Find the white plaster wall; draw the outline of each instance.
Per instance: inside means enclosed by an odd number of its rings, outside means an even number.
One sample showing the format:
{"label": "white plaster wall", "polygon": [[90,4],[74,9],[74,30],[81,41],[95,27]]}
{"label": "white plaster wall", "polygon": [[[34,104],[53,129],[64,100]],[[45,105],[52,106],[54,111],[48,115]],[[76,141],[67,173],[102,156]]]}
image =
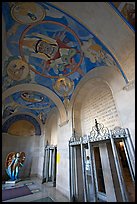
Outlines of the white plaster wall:
{"label": "white plaster wall", "polygon": [[48,139],[49,144],[52,145],[57,145],[58,129],[58,122],[59,114],[57,109],[55,107],[54,110],[52,110],[46,122],[45,129],[45,134],[46,132],[45,137],[45,141],[46,143]]}
{"label": "white plaster wall", "polygon": [[53,116],[54,118],[51,125],[51,145],[57,145],[57,119],[55,113]]}
{"label": "white plaster wall", "polygon": [[114,92],[115,101],[117,108],[118,111],[120,116],[121,122],[121,126],[124,128],[128,128],[131,134],[131,138],[134,146],[135,148],[135,87],[133,87],[129,90],[124,90],[122,89],[115,93]]}
{"label": "white plaster wall", "polygon": [[63,126],[59,127],[58,132],[57,147],[57,153],[59,158],[60,158],[57,164],[57,171],[56,184],[56,188],[66,196],[69,198],[70,197],[69,190],[70,189],[69,186],[69,145],[68,147],[70,136],[71,138],[71,128],[72,130],[71,124],[71,120]]}
{"label": "white plaster wall", "polygon": [[110,51],[114,56],[119,63],[123,70],[127,76],[128,80],[133,80],[135,77],[135,34],[122,19],[107,2],[55,2],[51,4],[53,4],[59,8],[63,10],[75,18],[99,38]]}
{"label": "white plaster wall", "polygon": [[[77,135],[82,136],[82,130],[81,123],[81,106],[82,104],[78,102],[77,102],[74,107],[74,114],[73,115],[74,119],[73,117],[74,124],[73,122],[73,127],[75,130],[77,134]],[[80,101],[82,101],[83,96],[80,100],[79,98]],[[85,133],[83,133],[83,134],[87,134]]]}
{"label": "white plaster wall", "polygon": [[71,121],[72,123],[71,117],[68,123],[67,122],[62,124],[60,120],[60,118],[59,111],[55,108],[49,113],[45,126],[45,131],[44,140],[45,146],[48,139],[48,145],[57,145],[57,161],[56,180],[56,188],[65,196],[69,198],[70,194],[69,193],[69,148],[68,143],[69,145],[69,140],[72,134],[71,135],[72,125]]}
{"label": "white plaster wall", "polygon": [[38,166],[37,171],[36,173],[39,178],[42,178],[43,176],[43,170],[44,156],[44,151],[45,145],[44,136],[44,132],[43,135],[42,134],[39,138],[37,137],[34,138],[38,140],[35,140],[35,142],[36,152],[34,160],[35,162],[35,160],[38,161]]}

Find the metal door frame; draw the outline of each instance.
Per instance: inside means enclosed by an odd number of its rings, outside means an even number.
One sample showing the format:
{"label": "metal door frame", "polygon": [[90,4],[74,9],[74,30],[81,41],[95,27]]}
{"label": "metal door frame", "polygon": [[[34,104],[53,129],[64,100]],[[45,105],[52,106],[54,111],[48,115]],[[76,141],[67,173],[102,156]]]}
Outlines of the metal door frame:
{"label": "metal door frame", "polygon": [[[44,150],[44,155],[43,170],[43,176],[42,183],[47,182],[52,182],[53,186],[56,186],[56,158],[57,150],[57,146],[46,146]],[[49,177],[49,165],[50,163],[52,167],[51,170],[51,177]]]}
{"label": "metal door frame", "polygon": [[128,198],[127,195],[124,181],[120,165],[118,154],[115,143],[118,139],[122,140],[124,144],[124,147],[131,175],[133,181],[135,181],[135,152],[134,148],[128,128],[123,129],[125,128],[116,127],[112,130],[108,130],[108,128],[105,128],[103,124],[99,124],[95,119],[95,125],[92,129],[89,136],[85,136],[81,137],[82,136],[77,135],[75,131],[70,139],[69,144],[69,148],[70,164],[69,162],[70,168],[70,198],[71,202],[76,200],[75,195],[75,191],[76,187],[74,183],[76,179],[76,169],[74,168],[76,156],[74,155],[75,149],[75,148],[79,146],[81,151],[82,172],[83,184],[84,198],[84,202],[87,202],[87,192],[86,185],[84,161],[84,155],[83,146],[87,144],[89,149],[90,149],[90,160],[92,165],[91,172],[92,178],[94,182],[94,202],[97,202],[98,196],[97,197],[98,192],[97,188],[97,184],[95,180],[95,167],[93,155],[93,150],[92,146],[95,144],[105,143],[109,142],[111,145],[117,174],[120,187],[121,194],[123,202],[128,202]]}

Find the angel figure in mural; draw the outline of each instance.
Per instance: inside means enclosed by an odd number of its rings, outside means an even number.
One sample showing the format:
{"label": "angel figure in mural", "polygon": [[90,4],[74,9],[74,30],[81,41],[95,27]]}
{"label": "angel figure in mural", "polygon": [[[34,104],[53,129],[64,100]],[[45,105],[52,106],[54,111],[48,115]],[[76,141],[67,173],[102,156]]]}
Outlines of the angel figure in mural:
{"label": "angel figure in mural", "polygon": [[47,113],[43,112],[40,112],[38,116],[38,117],[41,121],[43,125],[45,124],[47,117]]}
{"label": "angel figure in mural", "polygon": [[24,92],[21,94],[21,98],[26,101],[36,103],[36,102],[40,102],[43,101],[44,98],[42,98],[44,97],[32,91],[27,91],[29,92]]}
{"label": "angel figure in mural", "polygon": [[14,181],[18,179],[19,179],[19,170],[21,166],[22,168],[25,158],[25,153],[23,152],[12,152],[8,154],[6,159],[5,166],[6,167],[6,171],[11,180]]}
{"label": "angel figure in mural", "polygon": [[112,57],[107,53],[106,52],[106,51],[102,49],[102,47],[98,44],[91,38],[89,38],[88,41],[82,42],[82,44],[81,48],[84,53],[85,57],[88,57],[91,61],[93,63],[99,62],[99,63],[103,62],[107,64],[108,66],[115,65],[115,63]]}
{"label": "angel figure in mural", "polygon": [[[70,65],[75,64],[75,62],[73,58],[76,53],[78,52],[76,49],[69,46],[63,42],[58,38],[56,40],[45,35],[37,33],[33,33],[30,38],[28,35],[23,41],[23,48],[26,48],[30,50],[31,52],[30,56],[42,59],[45,61],[44,64],[44,70],[48,70],[49,71],[51,67],[57,75],[59,72],[60,71],[64,71],[67,66]],[[34,36],[36,37],[31,37]]]}
{"label": "angel figure in mural", "polygon": [[65,77],[61,74],[60,73],[58,80],[53,84],[53,88],[57,94],[58,94],[63,97],[66,96],[70,95],[74,89],[74,81],[70,79],[67,77]]}

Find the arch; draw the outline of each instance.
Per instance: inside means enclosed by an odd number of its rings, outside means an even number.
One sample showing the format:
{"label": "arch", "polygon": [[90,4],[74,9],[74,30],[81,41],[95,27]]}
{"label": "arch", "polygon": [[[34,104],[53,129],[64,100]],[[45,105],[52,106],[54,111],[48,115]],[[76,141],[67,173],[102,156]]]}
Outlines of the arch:
{"label": "arch", "polygon": [[40,136],[41,134],[41,129],[40,125],[36,119],[30,115],[26,114],[17,114],[15,115],[14,115],[8,118],[3,124],[2,128],[2,132],[8,132],[9,127],[15,122],[21,120],[26,120],[32,123],[35,128],[35,135]]}
{"label": "arch", "polygon": [[[76,99],[78,94],[81,93],[81,89],[84,89],[84,92],[86,92],[84,85],[88,80],[92,79],[97,78],[106,82],[110,88],[113,93],[114,94],[123,88],[126,84],[126,83],[123,77],[117,68],[115,67],[101,66],[103,67],[96,67],[96,68],[89,71],[81,80],[77,86],[75,90],[72,95],[70,102],[70,104],[69,108],[72,109],[73,104]],[[83,99],[83,96],[79,96],[80,98],[82,97]],[[117,80],[117,84],[116,82]]]}
{"label": "arch", "polygon": [[[73,6],[73,8],[69,2],[62,2],[62,4],[57,3],[59,2],[55,2],[54,1],[53,6],[59,10],[65,13],[83,26],[91,33],[98,38],[101,42],[110,52],[115,59],[119,68],[121,72],[121,75],[123,71],[123,78],[124,76],[127,84],[129,81],[134,79],[135,60],[132,60],[136,57],[134,56],[135,52],[135,46],[134,38],[135,33],[130,31],[132,30],[131,29],[127,29],[121,18],[117,18],[117,14],[111,7],[109,3],[110,2],[102,2],[100,5],[100,2],[93,2],[89,4],[89,2],[80,2],[84,4],[83,5],[78,3],[79,2],[74,2]],[[106,22],[108,23],[103,26],[100,33],[100,29],[102,26],[102,21],[100,21],[101,16]],[[108,29],[112,27],[112,21],[107,19],[111,19],[112,17],[114,22],[116,26],[113,26],[113,32]],[[128,71],[129,67],[131,68],[130,70],[132,73],[132,77]],[[86,10],[86,12],[83,12],[83,6]],[[92,10],[92,22],[91,20],[91,16],[90,14]],[[122,33],[124,32],[125,33],[124,37],[124,39]],[[106,9],[107,11],[107,15],[105,15]],[[98,10],[98,13],[93,11]],[[116,40],[116,39],[118,39],[118,44]],[[127,52],[127,48],[128,46],[128,50]],[[99,16],[98,14],[99,11]]]}
{"label": "arch", "polygon": [[[59,117],[58,111],[56,107],[54,107],[49,113],[47,118],[45,126],[46,132],[46,136],[48,136],[48,141],[50,145],[57,145],[58,132],[57,127],[58,129],[58,115]],[[46,140],[45,142],[47,142]]]}
{"label": "arch", "polygon": [[36,91],[41,93],[47,96],[54,102],[58,109],[60,114],[60,119],[61,123],[65,122],[67,120],[67,116],[65,108],[62,102],[59,98],[54,92],[47,88],[37,84],[20,84],[22,85],[17,85],[13,87],[10,88],[4,92],[2,96],[2,100],[4,100],[10,95],[15,93],[19,91],[25,91],[23,90],[30,91]]}
{"label": "arch", "polygon": [[[115,103],[116,108],[119,114],[120,114],[118,110],[117,103],[117,93],[119,93],[123,88],[126,84],[126,83],[123,77],[119,71],[116,67],[112,67],[102,66],[103,67],[98,67],[88,72],[81,80],[74,91],[70,101],[68,113],[68,119],[69,117],[72,121],[72,130],[73,132],[74,124],[74,111],[75,107],[81,107],[82,103],[82,98],[83,100],[85,96],[90,90],[88,87],[88,83],[90,87],[91,79],[97,79],[95,80],[106,82],[109,87],[112,93]],[[120,115],[119,116],[119,118],[121,118]],[[117,80],[117,84],[116,82]]]}
{"label": "arch", "polygon": [[90,134],[90,132],[95,123],[96,118],[98,122],[103,124],[104,126],[109,128],[112,129],[116,126],[121,126],[121,122],[112,92],[106,81],[101,79],[102,78],[92,78],[85,82],[85,83],[81,89],[80,90],[73,105],[73,127],[79,135],[86,135]]}

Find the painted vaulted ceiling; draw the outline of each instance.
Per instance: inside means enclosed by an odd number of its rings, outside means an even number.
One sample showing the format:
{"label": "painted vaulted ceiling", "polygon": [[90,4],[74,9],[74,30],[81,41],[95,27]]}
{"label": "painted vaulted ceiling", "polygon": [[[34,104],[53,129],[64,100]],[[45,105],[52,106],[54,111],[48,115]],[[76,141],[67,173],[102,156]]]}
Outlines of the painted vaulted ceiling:
{"label": "painted vaulted ceiling", "polygon": [[[10,88],[20,84],[31,84],[40,85],[49,89],[57,95],[64,104],[70,100],[75,89],[80,81],[91,69],[95,69],[96,67],[109,66],[117,67],[125,79],[127,79],[118,63],[110,52],[96,36],[75,19],[49,3],[39,2],[3,2],[2,7],[2,11],[5,24],[6,36],[6,46],[7,54],[4,60],[3,73],[3,86],[2,84],[3,93]],[[50,110],[56,106],[54,102],[47,96],[37,91],[26,90],[20,91],[15,92],[3,99],[3,118],[4,120],[12,114],[16,112],[25,115],[29,113],[33,114],[41,119],[44,124]]]}

